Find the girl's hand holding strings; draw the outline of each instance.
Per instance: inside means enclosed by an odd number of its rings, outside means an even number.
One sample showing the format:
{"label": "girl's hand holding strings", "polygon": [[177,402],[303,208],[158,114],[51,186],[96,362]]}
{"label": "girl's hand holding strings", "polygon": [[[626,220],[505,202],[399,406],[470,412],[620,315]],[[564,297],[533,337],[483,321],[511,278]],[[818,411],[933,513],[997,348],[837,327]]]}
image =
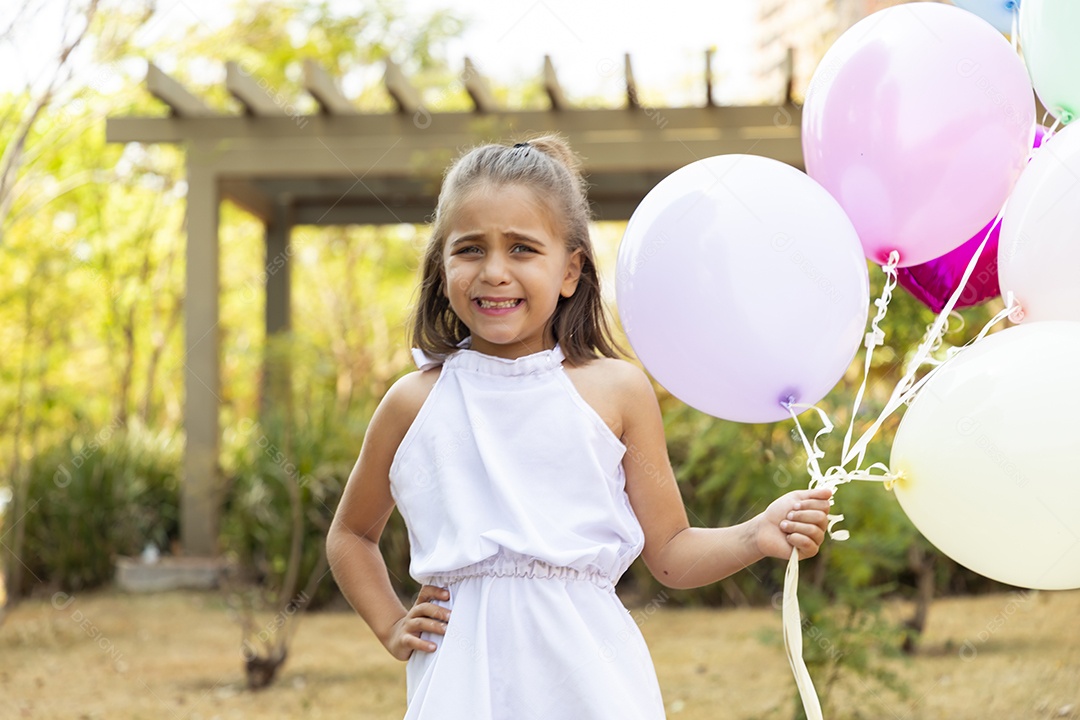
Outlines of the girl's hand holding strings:
{"label": "girl's hand holding strings", "polygon": [[435,643],[420,638],[421,633],[426,632],[445,635],[451,611],[436,604],[431,600],[449,601],[450,595],[447,589],[425,584],[421,589],[415,604],[403,617],[392,626],[386,645],[389,652],[399,660],[408,660],[414,650],[434,652],[436,648]]}
{"label": "girl's hand holding strings", "polygon": [[775,500],[758,518],[755,535],[758,548],[765,556],[786,559],[790,557],[792,548],[798,548],[800,560],[815,556],[825,536],[828,522],[827,516],[833,491],[827,487],[811,490],[801,490],[788,493]]}

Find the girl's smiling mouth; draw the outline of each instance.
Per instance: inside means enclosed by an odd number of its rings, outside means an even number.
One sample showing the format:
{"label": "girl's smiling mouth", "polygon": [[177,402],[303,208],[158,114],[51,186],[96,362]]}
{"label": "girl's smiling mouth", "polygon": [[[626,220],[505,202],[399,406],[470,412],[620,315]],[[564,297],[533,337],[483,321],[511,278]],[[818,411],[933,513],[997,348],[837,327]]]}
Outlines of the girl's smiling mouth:
{"label": "girl's smiling mouth", "polygon": [[519,306],[524,300],[520,298],[502,298],[481,297],[473,299],[473,303],[477,306],[480,311],[486,314],[494,314],[499,315],[511,312]]}

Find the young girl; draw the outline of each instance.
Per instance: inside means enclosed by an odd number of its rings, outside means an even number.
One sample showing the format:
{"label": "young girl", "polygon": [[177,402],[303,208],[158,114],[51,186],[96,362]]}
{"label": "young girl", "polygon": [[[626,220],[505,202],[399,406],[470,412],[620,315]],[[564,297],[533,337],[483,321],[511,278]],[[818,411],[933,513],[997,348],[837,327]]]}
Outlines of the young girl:
{"label": "young girl", "polygon": [[[419,370],[394,383],[373,416],[327,541],[333,574],[346,597],[393,656],[406,661],[408,719],[658,719],[665,715],[654,667],[638,627],[615,593],[614,585],[639,553],[654,576],[669,588],[692,588],[717,581],[766,556],[788,558],[794,546],[803,558],[816,554],[825,530],[829,490],[788,492],[751,520],[728,528],[690,528],[667,455],[660,413],[652,387],[641,369],[617,357],[604,313],[588,227],[588,203],[576,159],[559,137],[544,137],[527,143],[479,146],[459,159],[445,177],[425,258],[413,338]],[[379,537],[396,502],[407,525],[412,555],[410,573],[423,586],[411,610],[400,604],[379,551]]]}

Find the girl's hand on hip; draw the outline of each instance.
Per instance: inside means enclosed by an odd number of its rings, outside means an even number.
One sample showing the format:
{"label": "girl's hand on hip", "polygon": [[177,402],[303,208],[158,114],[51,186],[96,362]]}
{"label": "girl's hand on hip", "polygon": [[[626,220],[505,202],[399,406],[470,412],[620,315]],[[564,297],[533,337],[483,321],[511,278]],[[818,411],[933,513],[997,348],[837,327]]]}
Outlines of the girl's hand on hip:
{"label": "girl's hand on hip", "polygon": [[828,488],[788,492],[776,500],[758,517],[758,527],[755,534],[759,550],[766,556],[789,559],[792,547],[798,548],[800,560],[815,556],[825,537],[828,522],[827,518],[832,490]]}
{"label": "girl's hand on hip", "polygon": [[445,588],[425,584],[421,589],[415,604],[391,629],[386,645],[390,653],[399,660],[408,660],[414,650],[434,652],[436,648],[435,643],[421,639],[420,635],[424,632],[445,635],[451,611],[446,608],[435,604],[432,600],[448,601],[450,597],[449,591]]}

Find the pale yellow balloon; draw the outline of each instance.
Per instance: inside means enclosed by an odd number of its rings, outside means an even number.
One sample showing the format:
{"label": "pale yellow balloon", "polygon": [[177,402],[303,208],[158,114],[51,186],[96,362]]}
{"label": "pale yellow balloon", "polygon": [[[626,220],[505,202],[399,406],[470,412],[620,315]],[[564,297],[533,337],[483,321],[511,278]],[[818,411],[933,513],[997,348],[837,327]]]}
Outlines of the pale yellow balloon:
{"label": "pale yellow balloon", "polygon": [[987,577],[1016,586],[1044,589],[1080,588],[1080,358],[1080,322],[1050,321],[1021,325],[988,336],[953,358],[929,381],[905,413],[893,443],[890,470],[903,476],[893,488],[905,513],[929,541],[955,561]]}

